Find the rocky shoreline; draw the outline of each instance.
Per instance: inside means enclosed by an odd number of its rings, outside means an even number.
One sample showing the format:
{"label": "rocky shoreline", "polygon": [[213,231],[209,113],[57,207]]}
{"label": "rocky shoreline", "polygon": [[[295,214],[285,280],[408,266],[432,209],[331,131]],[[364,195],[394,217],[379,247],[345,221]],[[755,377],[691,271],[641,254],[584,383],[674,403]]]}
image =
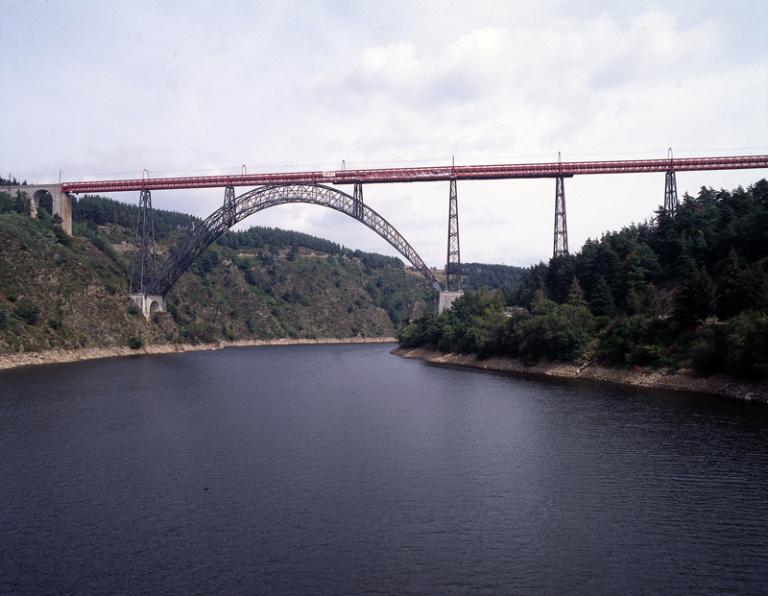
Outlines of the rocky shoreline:
{"label": "rocky shoreline", "polygon": [[580,366],[568,363],[542,362],[529,366],[514,358],[496,357],[481,359],[474,355],[450,353],[444,353],[424,348],[397,348],[391,353],[407,358],[419,359],[437,365],[464,367],[520,375],[570,379],[584,379],[635,387],[702,393],[764,403],[768,403],[768,381],[749,382],[721,376],[698,377],[685,371],[667,372],[661,370],[646,368],[625,369],[611,368],[592,365]]}
{"label": "rocky shoreline", "polygon": [[354,344],[385,343],[396,343],[397,339],[390,337],[353,337],[346,338],[291,339],[247,340],[198,344],[170,344],[150,345],[137,349],[126,347],[85,348],[72,350],[64,349],[56,349],[37,352],[8,353],[0,354],[0,370],[37,365],[72,362],[104,358],[197,351],[216,350],[231,347],[243,347],[299,345]]}
{"label": "rocky shoreline", "polygon": [[[464,367],[516,375],[569,379],[582,379],[637,387],[692,392],[717,395],[749,401],[768,403],[768,380],[751,382],[720,376],[698,377],[686,371],[668,372],[661,370],[645,368],[625,369],[611,368],[592,365],[580,366],[568,363],[542,362],[528,366],[518,359],[502,357],[493,357],[482,359],[470,354],[445,353],[425,348],[395,348],[392,353],[405,358],[418,359],[437,365]],[[74,350],[58,349],[36,352],[0,354],[0,370],[39,365],[118,357],[198,351],[217,350],[232,347],[242,347],[308,345],[396,343],[396,339],[391,337],[341,338],[246,340],[198,344],[170,344],[148,345],[136,350],[126,347],[83,348]]]}

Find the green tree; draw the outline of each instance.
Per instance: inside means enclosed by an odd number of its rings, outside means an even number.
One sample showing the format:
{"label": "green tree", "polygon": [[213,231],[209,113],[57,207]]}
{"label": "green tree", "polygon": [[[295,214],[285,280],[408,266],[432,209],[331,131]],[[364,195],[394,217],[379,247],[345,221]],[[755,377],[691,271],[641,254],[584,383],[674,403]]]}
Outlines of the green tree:
{"label": "green tree", "polygon": [[524,274],[522,280],[515,290],[512,301],[515,304],[526,307],[530,306],[537,292],[542,292],[546,291],[546,286],[545,281],[548,269],[546,264],[540,263],[532,267]]}
{"label": "green tree", "polygon": [[597,316],[612,316],[615,312],[615,304],[610,286],[604,276],[600,275],[596,279],[594,287],[590,295],[589,306],[592,313]]}
{"label": "green tree", "polygon": [[724,326],[720,325],[705,325],[696,330],[696,333],[690,347],[690,356],[693,367],[698,373],[705,374],[710,374],[720,372],[724,368],[727,351],[727,345],[723,335]]}
{"label": "green tree", "polygon": [[659,260],[653,250],[645,243],[641,242],[636,244],[625,260],[623,265],[625,272],[627,290],[636,289],[644,286],[653,280],[660,270]]}
{"label": "green tree", "polygon": [[727,349],[727,371],[735,375],[746,377],[768,377],[768,313],[751,310],[741,313],[729,321],[726,339]]}
{"label": "green tree", "polygon": [[0,191],[0,213],[8,213],[14,211],[14,202],[9,193]]}
{"label": "green tree", "polygon": [[546,281],[546,287],[548,295],[556,302],[561,303],[566,301],[571,284],[574,277],[575,271],[573,258],[569,255],[564,255],[551,259],[547,270]]}
{"label": "green tree", "polygon": [[650,240],[650,246],[658,256],[661,266],[664,267],[663,275],[668,278],[675,274],[673,265],[683,252],[683,244],[677,231],[674,216],[665,210],[660,208],[656,213],[656,223],[654,231]]}
{"label": "green tree", "polygon": [[579,282],[578,278],[574,275],[571,282],[568,292],[567,299],[567,303],[573,305],[579,305],[586,306],[587,304],[585,300],[584,293]]}
{"label": "green tree", "polygon": [[621,274],[622,265],[621,260],[616,252],[611,248],[610,243],[601,243],[595,263],[596,284],[600,277],[604,278],[614,296],[618,295],[622,291]]}
{"label": "green tree", "polygon": [[760,270],[752,271],[743,264],[736,251],[732,247],[730,251],[725,269],[721,276],[717,289],[717,314],[723,318],[731,317],[746,309],[761,306],[765,295],[764,278]]}
{"label": "green tree", "polygon": [[662,307],[659,293],[655,285],[649,283],[644,285],[631,288],[628,292],[626,298],[626,307],[627,313],[631,315],[640,314],[648,316],[659,316],[662,312]]}
{"label": "green tree", "polygon": [[13,203],[13,210],[20,214],[26,215],[30,215],[31,211],[30,201],[25,194],[22,194],[21,191],[17,191]]}
{"label": "green tree", "polygon": [[535,361],[541,358],[567,361],[579,358],[594,332],[594,319],[588,308],[584,306],[567,304],[559,305],[552,303],[539,310],[539,313],[514,322],[517,348],[518,354],[528,361]]}
{"label": "green tree", "polygon": [[[437,317],[428,332],[425,328],[412,329],[413,337],[431,335],[429,340],[445,349],[489,350],[530,359],[578,357],[584,336],[597,341],[599,357],[609,362],[627,364],[682,364],[689,362],[702,371],[728,370],[732,374],[760,374],[763,345],[760,333],[766,334],[760,314],[768,311],[768,181],[762,180],[745,190],[740,187],[731,192],[703,187],[695,197],[685,194],[679,209],[672,214],[660,208],[654,220],[603,235],[599,240],[588,240],[578,253],[527,269],[509,302],[520,306],[505,313],[506,323],[499,330],[500,309],[491,314],[481,309]],[[594,320],[587,336],[579,333],[591,325],[572,324],[562,306],[583,307],[586,294],[590,312],[599,317],[601,333],[596,338]],[[479,307],[476,297],[465,306]],[[717,314],[721,321],[706,321]],[[569,338],[574,329],[581,330]]]}
{"label": "green tree", "polygon": [[716,299],[715,289],[711,278],[706,272],[698,268],[692,260],[688,263],[688,270],[674,299],[674,318],[685,327],[689,327],[715,313]]}
{"label": "green tree", "polygon": [[656,364],[661,357],[663,352],[660,347],[655,345],[652,338],[653,332],[653,320],[639,314],[616,321],[601,338],[596,352],[599,358],[614,364]]}

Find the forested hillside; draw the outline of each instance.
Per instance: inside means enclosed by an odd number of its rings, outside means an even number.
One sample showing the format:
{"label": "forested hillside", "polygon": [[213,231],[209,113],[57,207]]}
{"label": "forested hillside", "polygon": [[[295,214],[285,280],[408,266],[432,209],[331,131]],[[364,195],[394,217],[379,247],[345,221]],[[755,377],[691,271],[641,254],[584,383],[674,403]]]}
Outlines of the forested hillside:
{"label": "forested hillside", "polygon": [[[350,250],[332,242],[300,233],[264,228],[227,233],[202,254],[167,297],[168,313],[155,315],[148,323],[127,297],[128,276],[131,268],[137,207],[99,197],[83,196],[74,206],[74,237],[67,236],[51,217],[50,207],[42,204],[38,220],[29,217],[28,205],[21,199],[0,193],[0,352],[32,351],[60,347],[91,347],[249,339],[379,336],[392,336],[407,321],[434,307],[437,296],[422,277],[405,268],[398,258]],[[155,212],[155,229],[161,261],[175,241],[200,220],[184,214],[159,210]]]}
{"label": "forested hillside", "polygon": [[405,347],[433,345],[444,351],[507,355],[531,361],[542,359],[605,363],[613,365],[650,365],[674,368],[691,367],[702,373],[724,372],[740,376],[768,376],[768,182],[761,180],[749,188],[730,191],[702,188],[697,197],[685,196],[675,214],[660,209],[652,221],[606,234],[598,240],[588,240],[577,254],[561,257],[528,269],[512,295],[485,291],[470,293],[455,303],[455,308],[438,317],[426,316],[401,331],[400,340]]}
{"label": "forested hillside", "polygon": [[499,289],[507,299],[511,299],[524,276],[526,270],[520,267],[494,264],[474,263],[462,263],[462,288],[469,292],[483,289]]}

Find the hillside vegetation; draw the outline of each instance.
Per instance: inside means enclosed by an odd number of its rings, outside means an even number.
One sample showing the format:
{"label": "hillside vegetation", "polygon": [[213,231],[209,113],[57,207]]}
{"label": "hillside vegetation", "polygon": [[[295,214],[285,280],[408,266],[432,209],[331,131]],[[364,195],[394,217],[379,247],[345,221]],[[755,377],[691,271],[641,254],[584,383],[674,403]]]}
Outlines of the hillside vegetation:
{"label": "hillside vegetation", "polygon": [[531,363],[541,359],[627,365],[647,365],[672,368],[691,367],[701,373],[724,373],[747,377],[768,377],[768,182],[761,180],[749,188],[730,191],[702,188],[697,197],[686,196],[674,214],[660,208],[653,221],[608,233],[598,240],[588,240],[577,254],[561,257],[528,269],[512,294],[484,290],[468,293],[442,316],[426,316],[403,329],[398,338],[404,347],[433,346],[443,351],[519,357]]}
{"label": "hillside vegetation", "polygon": [[499,289],[506,299],[512,299],[515,290],[522,280],[526,270],[520,267],[495,264],[473,263],[462,263],[461,267],[462,275],[462,288],[466,291],[471,292],[483,289]]}
{"label": "hillside vegetation", "polygon": [[[396,258],[347,249],[337,244],[304,234],[266,228],[227,233],[200,256],[167,297],[168,313],[159,313],[148,323],[126,296],[132,261],[136,207],[99,197],[84,196],[74,206],[74,237],[67,236],[50,215],[50,208],[42,204],[38,220],[30,218],[24,201],[0,192],[0,352],[36,351],[53,348],[97,347],[245,339],[393,336],[399,327],[433,307],[437,297],[427,283]],[[188,215],[160,210],[155,212],[155,227],[160,261],[167,255],[172,244],[200,220]]]}

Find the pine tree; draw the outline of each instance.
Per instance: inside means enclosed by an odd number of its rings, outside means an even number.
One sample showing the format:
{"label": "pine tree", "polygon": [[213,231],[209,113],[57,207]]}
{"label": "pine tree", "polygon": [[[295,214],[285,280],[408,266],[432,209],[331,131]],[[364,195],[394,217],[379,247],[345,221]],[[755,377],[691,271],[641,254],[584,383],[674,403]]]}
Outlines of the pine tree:
{"label": "pine tree", "polygon": [[719,316],[723,318],[731,317],[752,306],[756,298],[755,280],[748,269],[744,267],[735,250],[731,248],[726,267],[720,278],[720,282],[717,291],[717,311]]}
{"label": "pine tree", "polygon": [[692,326],[698,322],[715,313],[716,297],[714,285],[710,277],[705,270],[699,269],[691,259],[688,264],[688,268],[674,301],[674,316],[676,320],[685,326]]}
{"label": "pine tree", "polygon": [[567,303],[573,305],[581,305],[586,306],[586,302],[584,297],[584,293],[579,282],[578,278],[574,276],[570,285],[568,292],[567,299]]}
{"label": "pine tree", "polygon": [[626,299],[626,306],[628,314],[635,315],[658,316],[661,312],[661,302],[657,288],[652,284],[646,284],[639,287],[633,287],[628,291]]}
{"label": "pine tree", "polygon": [[556,302],[561,303],[567,299],[569,288],[574,275],[574,265],[573,258],[569,255],[564,255],[551,259],[550,261],[546,276],[546,286],[548,295]]}
{"label": "pine tree", "polygon": [[597,316],[612,316],[615,312],[615,304],[610,286],[604,276],[601,275],[596,278],[595,284],[590,296],[589,307],[593,314]]}

